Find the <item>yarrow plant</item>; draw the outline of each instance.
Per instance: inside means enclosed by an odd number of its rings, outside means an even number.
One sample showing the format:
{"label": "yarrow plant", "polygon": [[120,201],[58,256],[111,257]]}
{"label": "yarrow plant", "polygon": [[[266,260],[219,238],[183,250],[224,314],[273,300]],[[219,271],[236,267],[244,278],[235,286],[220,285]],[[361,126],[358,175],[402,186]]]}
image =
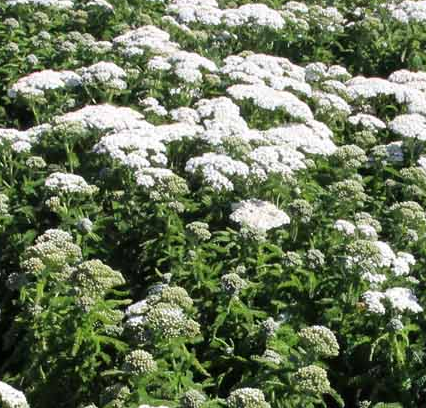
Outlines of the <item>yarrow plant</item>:
{"label": "yarrow plant", "polygon": [[426,141],[426,1],[385,1],[169,0],[8,0],[0,1],[0,239],[0,406],[18,408],[197,408],[225,406],[232,408],[396,407],[419,408],[425,401],[425,327]]}

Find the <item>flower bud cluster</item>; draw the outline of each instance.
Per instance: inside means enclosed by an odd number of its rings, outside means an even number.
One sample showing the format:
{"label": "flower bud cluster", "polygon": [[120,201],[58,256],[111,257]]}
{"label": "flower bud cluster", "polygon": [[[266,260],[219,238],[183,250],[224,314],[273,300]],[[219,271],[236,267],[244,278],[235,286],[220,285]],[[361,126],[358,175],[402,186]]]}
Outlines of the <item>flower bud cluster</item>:
{"label": "flower bud cluster", "polygon": [[359,181],[352,179],[342,181],[333,183],[330,187],[330,192],[333,197],[340,202],[344,201],[348,203],[359,202],[363,202],[367,199],[367,195],[365,193],[363,185]]}
{"label": "flower bud cluster", "polygon": [[31,156],[26,160],[26,164],[29,168],[34,169],[42,169],[46,167],[47,165],[45,161],[42,157],[38,156]]}
{"label": "flower bud cluster", "polygon": [[282,358],[280,354],[275,351],[267,348],[261,356],[256,356],[252,357],[254,361],[269,363],[271,364],[280,365],[282,361]]}
{"label": "flower bud cluster", "polygon": [[199,408],[207,401],[207,397],[202,393],[200,391],[193,389],[191,389],[184,393],[180,399],[180,405],[184,408]]}
{"label": "flower bud cluster", "polygon": [[302,199],[297,199],[290,203],[288,207],[289,212],[291,216],[291,219],[305,224],[309,222],[313,215],[313,208],[311,204],[307,201]]}
{"label": "flower bud cluster", "polygon": [[318,395],[330,392],[330,383],[327,377],[327,372],[322,368],[316,365],[308,365],[310,366],[303,367],[297,370],[297,371],[294,375],[294,380],[300,392],[309,394]]}
{"label": "flower bud cluster", "polygon": [[367,161],[367,157],[363,149],[355,145],[345,145],[338,148],[331,157],[331,159],[334,165],[339,168],[352,169],[357,169],[364,165]]}
{"label": "flower bud cluster", "polygon": [[77,293],[81,295],[86,295],[94,298],[101,297],[109,290],[117,286],[121,286],[125,283],[125,279],[120,272],[114,270],[100,261],[101,260],[92,260],[86,261],[78,265],[72,277]]}
{"label": "flower bud cluster", "polygon": [[166,340],[179,337],[194,338],[200,333],[200,327],[198,323],[189,317],[187,313],[192,307],[193,302],[184,288],[173,286],[166,284],[160,284],[151,289],[146,299],[128,307],[126,314],[128,316],[125,327],[136,341],[143,343],[155,341],[156,336]]}
{"label": "flower bud cluster", "polygon": [[143,350],[135,350],[126,355],[122,368],[126,373],[133,375],[147,375],[152,373],[157,370],[157,364],[153,357],[150,353]]}
{"label": "flower bud cluster", "polygon": [[209,226],[207,223],[195,221],[193,222],[192,222],[186,226],[187,231],[198,240],[201,241],[207,241],[211,238],[211,234],[209,230]]}
{"label": "flower bud cluster", "polygon": [[325,258],[324,254],[319,250],[317,249],[311,249],[307,251],[306,256],[307,265],[311,268],[315,269],[320,267],[324,265],[325,263]]}
{"label": "flower bud cluster", "polygon": [[261,328],[267,338],[269,338],[273,336],[280,326],[280,323],[276,321],[271,317],[269,317],[261,323]]}
{"label": "flower bud cluster", "polygon": [[170,286],[166,285],[161,291],[159,300],[162,302],[169,303],[177,306],[185,310],[187,310],[191,308],[193,304],[193,300],[192,299],[184,288],[176,286]]}
{"label": "flower bud cluster", "polygon": [[107,405],[112,408],[126,408],[126,402],[130,396],[131,393],[129,388],[125,385],[118,383],[111,386],[106,387],[101,393],[100,398],[100,402],[101,406]]}
{"label": "flower bud cluster", "polygon": [[2,193],[0,193],[0,216],[5,216],[9,215],[9,200],[8,196]]}
{"label": "flower bud cluster", "polygon": [[231,392],[226,401],[229,408],[268,408],[271,406],[266,401],[263,393],[260,389],[245,387],[247,388],[241,388]]}
{"label": "flower bud cluster", "polygon": [[197,322],[187,317],[182,309],[173,305],[166,303],[158,303],[149,310],[146,316],[146,318],[149,328],[155,332],[159,333],[162,337],[167,339],[179,337],[194,337],[198,335],[200,331],[200,328]]}
{"label": "flower bud cluster", "polygon": [[221,278],[221,286],[223,290],[227,295],[234,296],[238,295],[240,291],[248,286],[248,282],[243,279],[236,273],[232,272],[224,275]]}
{"label": "flower bud cluster", "polygon": [[72,242],[73,240],[71,235],[67,232],[57,229],[50,229],[35,240],[35,245],[31,246],[25,251],[22,266],[27,273],[36,273],[42,270],[46,266],[54,269],[57,271],[62,269],[68,264],[72,265],[81,260],[82,256],[80,247]]}
{"label": "flower bud cluster", "polygon": [[421,205],[416,202],[412,201],[406,201],[404,202],[396,203],[390,207],[390,211],[395,218],[401,220],[402,223],[416,230],[421,226],[426,226],[426,214]]}
{"label": "flower bud cluster", "polygon": [[327,357],[331,357],[339,355],[339,345],[333,332],[327,328],[323,326],[316,325],[302,329],[299,333],[299,336],[303,345],[305,346],[308,352],[311,352],[319,356]]}

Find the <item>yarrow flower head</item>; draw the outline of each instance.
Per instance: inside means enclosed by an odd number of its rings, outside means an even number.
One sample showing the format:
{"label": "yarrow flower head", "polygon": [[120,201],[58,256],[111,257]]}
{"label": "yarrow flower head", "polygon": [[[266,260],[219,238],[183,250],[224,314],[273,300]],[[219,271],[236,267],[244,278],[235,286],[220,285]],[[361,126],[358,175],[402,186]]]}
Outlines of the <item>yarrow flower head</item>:
{"label": "yarrow flower head", "polygon": [[367,162],[367,157],[363,149],[355,145],[346,145],[338,148],[331,157],[332,160],[335,161],[338,166],[348,169],[357,169]]}
{"label": "yarrow flower head", "polygon": [[32,246],[28,247],[24,254],[24,260],[21,265],[26,272],[31,274],[40,272],[45,266],[61,271],[66,264],[72,265],[81,260],[82,255],[80,247],[73,243],[73,238],[68,232],[57,229],[50,229],[36,239],[35,244]]}
{"label": "yarrow flower head", "polygon": [[122,68],[111,62],[104,62],[102,61],[88,67],[83,67],[77,71],[81,78],[82,84],[86,86],[100,87],[117,90],[123,90],[127,88],[127,84],[125,83],[126,73]]}
{"label": "yarrow flower head", "polygon": [[74,194],[81,195],[91,195],[97,192],[97,187],[89,184],[85,181],[83,177],[74,174],[68,173],[55,172],[46,178],[45,185],[51,192],[56,193]]}
{"label": "yarrow flower head", "polygon": [[412,201],[407,201],[403,202],[397,203],[390,207],[390,211],[396,220],[401,220],[402,223],[412,228],[417,229],[422,226],[426,226],[426,214],[424,210],[421,205],[416,202]]}
{"label": "yarrow flower head", "polygon": [[114,270],[99,260],[89,260],[78,265],[72,277],[76,292],[81,295],[89,295],[93,297],[101,296],[114,287],[123,285],[125,282],[124,278],[120,272]]}
{"label": "yarrow flower head", "polygon": [[190,389],[181,396],[180,401],[181,404],[183,408],[201,408],[202,405],[207,401],[207,397],[202,393],[199,391],[194,389]]}
{"label": "yarrow flower head", "polygon": [[126,373],[133,375],[147,375],[152,373],[157,370],[157,364],[153,357],[150,353],[143,350],[134,350],[128,354],[125,358],[122,368]]}
{"label": "yarrow flower head", "polygon": [[34,169],[42,169],[46,167],[47,165],[45,161],[42,157],[38,156],[31,156],[26,160],[26,164],[29,168]]}
{"label": "yarrow flower head", "polygon": [[247,388],[242,388],[232,391],[226,400],[227,404],[229,408],[270,408],[270,404],[266,402],[265,397],[262,391],[258,389],[246,387]]}
{"label": "yarrow flower head", "polygon": [[262,355],[254,356],[252,358],[253,360],[266,363],[277,365],[280,365],[282,361],[282,358],[280,354],[275,351],[270,349],[266,349]]}
{"label": "yarrow flower head", "polygon": [[191,308],[193,304],[193,300],[192,299],[184,288],[177,286],[171,286],[165,285],[161,290],[159,297],[159,301],[162,302],[169,303],[185,310],[187,310]]}
{"label": "yarrow flower head", "polygon": [[124,408],[128,399],[131,394],[129,387],[120,383],[119,383],[106,387],[101,391],[100,396],[100,403],[102,407],[108,404],[111,405],[111,408]]}
{"label": "yarrow flower head", "polygon": [[313,353],[319,356],[330,357],[337,356],[339,353],[339,345],[337,341],[335,336],[332,331],[325,327],[316,325],[302,329],[299,333],[299,337],[309,353]]}
{"label": "yarrow flower head", "polygon": [[319,250],[315,249],[311,249],[307,251],[306,257],[308,266],[312,268],[317,268],[323,266],[325,262],[325,258],[323,253]]}
{"label": "yarrow flower head", "polygon": [[354,203],[360,204],[366,200],[368,196],[365,192],[363,185],[358,181],[354,179],[350,179],[342,181],[336,182],[331,185],[329,189],[331,194],[340,202]]}
{"label": "yarrow flower head", "polygon": [[271,229],[280,227],[281,226],[290,223],[290,219],[286,213],[271,203],[255,199],[248,200],[245,200],[233,205],[233,211],[230,217],[231,220],[241,225],[245,225],[252,229],[265,232]]}
{"label": "yarrow flower head", "polygon": [[206,223],[197,221],[193,221],[195,222],[192,222],[186,226],[186,230],[194,237],[198,240],[201,241],[207,241],[211,238],[211,234],[209,230],[209,225]]}
{"label": "yarrow flower head", "polygon": [[232,272],[224,275],[221,278],[221,284],[222,288],[226,294],[234,296],[234,295],[238,295],[240,291],[248,286],[247,282],[243,279],[236,273]]}
{"label": "yarrow flower head", "polygon": [[199,334],[200,328],[197,322],[187,317],[181,308],[167,303],[158,303],[147,311],[146,318],[150,329],[155,331],[164,338],[168,339],[180,337],[194,337]]}
{"label": "yarrow flower head", "polygon": [[352,223],[346,220],[337,220],[334,225],[334,229],[342,233],[347,236],[350,236],[355,234],[356,226]]}
{"label": "yarrow flower head", "polygon": [[189,193],[189,189],[185,179],[177,175],[168,169],[160,168],[141,168],[135,172],[136,182],[139,187],[149,194],[150,198],[154,201],[162,202],[165,201],[170,201],[177,197],[181,197]]}
{"label": "yarrow flower head", "polygon": [[185,170],[192,174],[199,174],[207,185],[217,191],[226,190],[230,191],[234,190],[234,185],[233,181],[239,179],[243,180],[247,178],[249,174],[249,168],[245,163],[233,159],[228,156],[214,153],[206,153],[199,157],[194,157],[189,160],[186,165]]}
{"label": "yarrow flower head", "polygon": [[414,294],[411,289],[400,287],[394,287],[383,292],[370,290],[364,293],[362,297],[368,312],[376,314],[384,315],[388,309],[400,314],[404,312],[421,313],[423,309],[418,302],[417,298]]}
{"label": "yarrow flower head", "polygon": [[308,365],[310,366],[303,367],[297,370],[293,377],[298,389],[301,393],[305,393],[315,395],[327,393],[329,392],[331,388],[330,383],[327,377],[327,372],[322,368],[316,365]]}
{"label": "yarrow flower head", "polygon": [[72,71],[63,71],[43,70],[45,71],[35,72],[30,74],[18,80],[8,91],[8,97],[13,98],[22,97],[26,99],[30,99],[44,97],[46,91],[56,90],[79,86],[81,84],[81,80],[80,76]]}
{"label": "yarrow flower head", "polygon": [[3,408],[29,408],[29,404],[28,404],[25,396],[22,392],[17,390],[11,386],[1,381],[0,382],[0,403]]}

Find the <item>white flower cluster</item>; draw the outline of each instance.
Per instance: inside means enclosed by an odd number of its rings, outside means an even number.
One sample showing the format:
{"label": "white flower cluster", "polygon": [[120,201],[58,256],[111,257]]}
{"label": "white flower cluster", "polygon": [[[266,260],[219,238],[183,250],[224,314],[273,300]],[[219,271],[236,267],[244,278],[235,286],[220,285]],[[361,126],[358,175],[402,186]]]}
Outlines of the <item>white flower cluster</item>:
{"label": "white flower cluster", "polygon": [[389,129],[393,131],[396,134],[405,138],[410,138],[422,140],[426,140],[426,119],[423,115],[417,114],[403,114],[394,118],[389,124]]}
{"label": "white flower cluster", "polygon": [[284,20],[278,12],[260,3],[253,3],[251,4],[246,4],[236,9],[226,9],[223,13],[223,21],[228,27],[249,26],[257,26],[264,27],[275,30],[279,30],[284,28],[285,24]]}
{"label": "white flower cluster", "polygon": [[215,190],[225,190],[232,191],[234,188],[234,184],[231,179],[237,178],[246,179],[249,174],[249,168],[245,163],[231,158],[225,155],[213,153],[206,153],[201,156],[189,159],[186,165],[185,170],[191,174],[200,174],[205,183]]}
{"label": "white flower cluster", "polygon": [[67,113],[54,119],[54,124],[62,124],[67,123],[71,124],[76,123],[80,124],[84,129],[91,130],[95,130],[104,132],[112,130],[116,132],[127,129],[142,129],[149,130],[153,129],[153,126],[146,122],[142,114],[130,108],[124,107],[119,107],[108,104],[102,104],[98,105],[88,105],[76,111]]}
{"label": "white flower cluster", "polygon": [[13,151],[17,153],[30,151],[33,142],[33,138],[31,136],[31,131],[21,131],[14,129],[0,129],[0,146],[4,148],[4,147],[9,146]]}
{"label": "white flower cluster", "polygon": [[81,77],[73,71],[55,71],[47,69],[43,71],[35,72],[19,79],[8,91],[8,96],[11,98],[23,97],[28,99],[42,97],[45,95],[45,91],[63,89],[75,87],[81,85]]}
{"label": "white flower cluster", "polygon": [[336,146],[333,141],[333,133],[324,123],[313,120],[310,120],[303,124],[293,123],[276,128],[272,128],[262,133],[262,136],[265,141],[277,145],[288,145],[288,146],[306,153],[322,155],[327,156],[332,154],[336,151]]}
{"label": "white flower cluster", "polygon": [[339,31],[343,31],[343,28],[346,22],[346,20],[340,12],[334,7],[322,7],[318,5],[314,5],[309,8],[310,25],[314,24],[320,29],[327,32],[333,33]]}
{"label": "white flower cluster", "polygon": [[72,275],[72,279],[76,292],[81,296],[89,296],[91,299],[104,296],[107,291],[116,287],[124,284],[125,280],[121,273],[111,268],[99,260],[96,259],[83,262],[78,265]]}
{"label": "white flower cluster", "polygon": [[397,142],[392,142],[386,145],[377,145],[372,148],[370,152],[369,160],[369,164],[376,163],[381,163],[382,165],[386,165],[389,163],[393,164],[398,163],[402,163],[404,160],[403,144],[401,140]]}
{"label": "white flower cluster", "polygon": [[258,132],[250,130],[245,120],[240,115],[240,111],[238,106],[232,102],[232,100],[226,97],[221,97],[212,99],[202,99],[195,105],[196,109],[191,116],[195,121],[202,122],[205,129],[200,134],[201,139],[214,146],[221,145],[224,139],[228,137],[239,138],[248,141],[258,138]]}
{"label": "white flower cluster", "polygon": [[153,58],[148,64],[148,68],[155,70],[168,71],[172,70],[178,78],[187,83],[194,83],[201,82],[203,78],[202,69],[210,73],[218,71],[215,63],[208,59],[199,55],[199,54],[192,52],[180,51],[176,51],[165,57],[158,56]]}
{"label": "white flower cluster", "polygon": [[250,167],[250,171],[258,180],[266,180],[269,174],[274,174],[284,176],[291,175],[295,171],[307,168],[304,162],[305,155],[287,146],[262,146],[254,150],[249,154],[249,158],[252,162]]}
{"label": "white flower cluster", "polygon": [[224,291],[226,294],[234,296],[238,295],[240,291],[248,286],[248,283],[236,273],[232,272],[224,275],[221,278],[221,286]]}
{"label": "white flower cluster", "polygon": [[[185,179],[177,175],[168,169],[160,168],[141,168],[135,172],[136,181],[137,185],[141,186],[144,191],[149,194],[150,199],[154,201],[170,201],[180,196],[187,194],[189,190]],[[180,208],[185,209],[181,205]]]}
{"label": "white flower cluster", "polygon": [[391,13],[391,17],[401,23],[407,24],[418,23],[424,23],[426,20],[426,1],[422,0],[419,1],[405,0],[398,4],[389,3],[388,8]]}
{"label": "white flower cluster", "polygon": [[201,408],[204,403],[207,402],[207,398],[204,394],[199,391],[195,389],[191,389],[184,393],[180,399],[180,402],[183,408]]}
{"label": "white flower cluster", "polygon": [[150,374],[154,372],[158,369],[157,364],[154,359],[152,355],[148,352],[143,350],[135,350],[126,355],[122,368],[124,372],[133,375],[146,375]]}
{"label": "white flower cluster", "polygon": [[88,184],[81,176],[69,173],[54,172],[46,178],[45,183],[46,188],[54,193],[76,194],[79,195],[90,195],[94,194],[98,189],[94,186]]}
{"label": "white flower cluster", "polygon": [[218,4],[216,0],[173,0],[167,5],[166,12],[173,14],[180,21],[187,24],[192,23],[200,23],[206,25],[213,26],[221,24],[222,10],[218,9]]}
{"label": "white flower cluster", "polygon": [[263,4],[256,3],[246,4],[234,9],[219,9],[216,0],[201,1],[199,0],[172,0],[165,11],[176,16],[178,20],[186,24],[193,23],[197,23],[212,26],[223,24],[229,28],[243,26],[265,27],[274,30],[279,30],[284,28],[285,24],[284,20],[278,11],[272,9]]}
{"label": "white flower cluster", "polygon": [[113,11],[114,9],[114,8],[110,3],[105,0],[89,0],[86,5],[87,8],[99,8],[108,11]]}
{"label": "white flower cluster", "polygon": [[327,67],[324,63],[316,62],[307,65],[305,69],[305,78],[308,83],[315,83],[327,80],[346,81],[350,80],[351,76],[348,71],[343,67],[338,65],[334,65]]}
{"label": "white flower cluster", "polygon": [[162,166],[167,164],[167,158],[164,153],[166,152],[166,146],[156,138],[150,136],[142,129],[136,129],[132,130],[125,130],[103,136],[97,144],[93,147],[93,151],[98,154],[104,154],[124,166],[135,169],[150,167],[153,165],[158,165]]}
{"label": "white flower cluster", "polygon": [[345,100],[339,96],[334,94],[320,91],[314,91],[312,97],[315,102],[317,106],[317,113],[323,114],[327,114],[340,115],[346,116],[351,114],[351,108]]}
{"label": "white flower cluster", "polygon": [[166,144],[175,141],[179,141],[185,139],[189,140],[198,137],[203,130],[201,126],[194,125],[186,123],[174,123],[172,124],[156,126],[154,129],[153,136],[150,136],[156,138]]}
{"label": "white flower cluster", "polygon": [[224,64],[220,71],[221,74],[226,76],[233,81],[243,82],[251,84],[260,84],[264,85],[269,84],[273,89],[282,90],[286,88],[294,88],[295,91],[299,91],[303,94],[310,96],[311,92],[311,87],[305,83],[305,69],[292,63],[288,59],[262,54],[250,54],[244,56],[240,55],[233,55],[224,59]]}
{"label": "white flower cluster", "polygon": [[3,408],[29,408],[29,404],[28,404],[25,396],[22,392],[17,390],[4,382],[0,381],[0,403]]}
{"label": "white flower cluster", "polygon": [[160,168],[142,168],[135,172],[136,180],[137,184],[147,189],[153,187],[160,182],[166,178],[169,178],[175,176],[172,170],[168,169]]}
{"label": "white flower cluster", "polygon": [[231,220],[241,225],[246,226],[256,231],[266,232],[271,229],[280,227],[281,226],[290,223],[290,218],[285,212],[277,208],[274,204],[256,199],[251,199],[249,200],[245,200],[233,205],[233,211],[230,216]]}
{"label": "white flower cluster", "polygon": [[139,101],[140,103],[144,108],[144,113],[148,114],[151,113],[161,117],[167,116],[169,114],[168,113],[165,107],[161,105],[157,99],[152,97],[148,97],[144,99]]}
{"label": "white flower cluster", "polygon": [[357,76],[345,83],[347,84],[349,96],[355,101],[358,100],[364,100],[374,98],[381,96],[386,96],[395,95],[399,87],[398,85],[390,82],[384,79],[378,78],[366,78],[361,76]]}
{"label": "white flower cluster", "polygon": [[109,89],[122,90],[126,89],[127,85],[125,80],[126,76],[126,72],[122,68],[111,62],[105,62],[101,61],[93,65],[79,69],[77,72],[81,77],[81,81],[84,86],[91,86],[96,87],[101,86]]}
{"label": "white flower cluster", "polygon": [[6,0],[6,5],[12,6],[21,5],[27,5],[47,7],[52,7],[60,9],[64,9],[71,8],[74,6],[74,0]]}
{"label": "white flower cluster", "polygon": [[289,92],[285,91],[278,91],[263,85],[233,85],[227,89],[227,92],[235,99],[239,101],[250,100],[257,107],[267,110],[274,111],[278,109],[282,109],[293,119],[304,121],[313,119],[313,115],[308,105]]}
{"label": "white flower cluster", "polygon": [[147,25],[127,32],[113,39],[113,46],[119,50],[124,55],[128,57],[144,55],[147,52],[163,55],[167,55],[175,52],[179,50],[179,44],[170,41],[170,35],[166,32],[152,25]]}
{"label": "white flower cluster", "polygon": [[346,22],[346,21],[340,12],[334,7],[326,7],[324,8],[318,5],[314,5],[310,6],[304,3],[296,1],[288,1],[283,7],[282,15],[288,23],[297,28],[297,33],[300,37],[302,35],[311,28],[315,28],[319,29],[323,32],[333,33],[342,31]]}
{"label": "white flower cluster", "polygon": [[368,311],[375,314],[385,314],[388,306],[395,312],[399,314],[404,312],[419,313],[423,311],[423,308],[419,305],[417,297],[414,294],[411,289],[400,287],[394,287],[383,292],[377,291],[368,291],[364,293],[362,297]]}
{"label": "white flower cluster", "polygon": [[[354,266],[361,268],[362,274],[362,278],[372,283],[381,283],[387,280],[387,276],[379,272],[379,268],[389,268],[393,275],[398,277],[401,276],[409,275],[411,266],[416,264],[415,258],[410,254],[406,252],[399,252],[396,254],[387,243],[375,240],[369,241],[364,241],[360,240],[355,246],[351,248],[352,252],[358,251],[358,254],[354,254],[346,258],[346,265],[351,270]],[[373,226],[361,222],[357,224],[356,230],[368,238],[370,237],[377,238],[377,232]],[[340,220],[339,228],[344,228],[342,224],[349,224],[346,227],[348,231],[355,231],[355,226],[346,221]]]}
{"label": "white flower cluster", "polygon": [[348,117],[348,122],[354,126],[358,126],[363,129],[368,130],[374,133],[378,133],[381,130],[386,129],[386,124],[382,121],[376,117],[368,114],[359,113]]}

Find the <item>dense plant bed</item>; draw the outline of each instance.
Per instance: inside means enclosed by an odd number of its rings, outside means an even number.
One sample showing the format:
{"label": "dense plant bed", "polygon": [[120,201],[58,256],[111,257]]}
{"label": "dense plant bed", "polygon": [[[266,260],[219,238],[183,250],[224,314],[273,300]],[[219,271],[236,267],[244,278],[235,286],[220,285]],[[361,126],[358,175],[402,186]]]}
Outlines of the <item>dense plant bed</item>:
{"label": "dense plant bed", "polygon": [[0,2],[0,406],[4,408],[308,408],[312,407],[419,408],[425,403],[426,365],[425,272],[426,252],[426,1],[316,1],[138,0],[4,0]]}

